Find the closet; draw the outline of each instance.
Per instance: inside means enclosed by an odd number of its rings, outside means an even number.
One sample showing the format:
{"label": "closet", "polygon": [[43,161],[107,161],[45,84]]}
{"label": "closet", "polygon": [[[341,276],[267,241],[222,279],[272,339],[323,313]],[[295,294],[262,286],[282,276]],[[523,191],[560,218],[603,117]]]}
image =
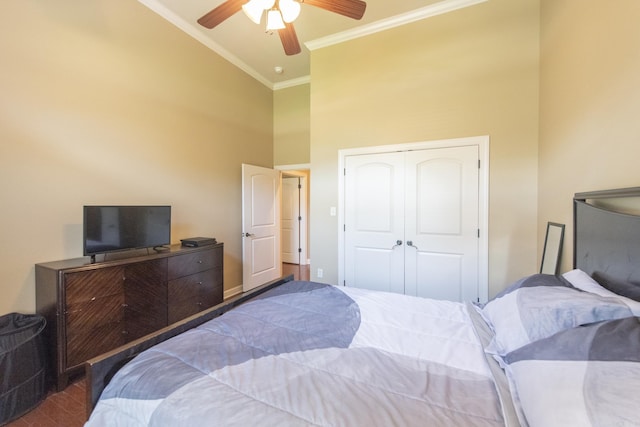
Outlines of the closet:
{"label": "closet", "polygon": [[455,301],[477,301],[479,297],[478,281],[479,267],[480,201],[479,197],[480,157],[478,145],[459,146],[367,154],[347,155],[344,159],[344,281],[343,285]]}

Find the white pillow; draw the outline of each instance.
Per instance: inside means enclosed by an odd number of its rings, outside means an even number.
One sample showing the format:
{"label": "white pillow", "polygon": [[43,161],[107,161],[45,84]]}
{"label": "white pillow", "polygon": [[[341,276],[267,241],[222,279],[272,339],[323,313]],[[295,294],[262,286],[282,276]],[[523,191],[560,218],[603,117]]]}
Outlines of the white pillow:
{"label": "white pillow", "polygon": [[604,297],[611,298],[617,298],[629,307],[634,315],[635,316],[640,316],[640,302],[634,300],[615,293],[603,287],[599,284],[590,276],[585,272],[579,269],[575,269],[561,275],[570,283],[578,289]]}

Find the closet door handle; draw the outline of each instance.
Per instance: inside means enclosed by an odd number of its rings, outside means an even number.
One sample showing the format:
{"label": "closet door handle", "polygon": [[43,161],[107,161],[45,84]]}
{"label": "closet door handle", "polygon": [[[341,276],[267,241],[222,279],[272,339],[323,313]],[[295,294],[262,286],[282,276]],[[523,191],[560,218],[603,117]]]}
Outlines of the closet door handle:
{"label": "closet door handle", "polygon": [[402,240],[397,240],[395,245],[394,245],[390,248],[393,249],[398,246],[401,246],[403,244]]}
{"label": "closet door handle", "polygon": [[417,250],[419,250],[417,246],[414,245],[412,241],[407,241],[407,246],[409,246],[413,247]]}

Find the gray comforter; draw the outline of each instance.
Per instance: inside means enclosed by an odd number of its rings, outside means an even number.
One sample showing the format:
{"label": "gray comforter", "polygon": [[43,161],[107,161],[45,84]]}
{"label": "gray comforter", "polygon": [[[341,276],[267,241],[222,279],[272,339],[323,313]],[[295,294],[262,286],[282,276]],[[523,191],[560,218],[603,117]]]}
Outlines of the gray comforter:
{"label": "gray comforter", "polygon": [[290,282],[211,321],[144,352],[122,369],[105,390],[87,426],[216,426],[221,425],[256,426],[503,426],[505,421],[498,387],[472,320],[474,310],[465,304],[432,300],[305,282]]}

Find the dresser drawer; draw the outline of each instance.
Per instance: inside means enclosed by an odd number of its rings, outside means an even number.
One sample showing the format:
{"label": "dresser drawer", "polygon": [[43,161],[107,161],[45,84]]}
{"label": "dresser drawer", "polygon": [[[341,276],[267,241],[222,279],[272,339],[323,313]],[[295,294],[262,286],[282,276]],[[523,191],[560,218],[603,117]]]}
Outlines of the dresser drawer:
{"label": "dresser drawer", "polygon": [[194,274],[169,281],[168,286],[168,301],[172,302],[197,297],[202,290],[214,288],[219,284],[221,284],[221,277],[219,269],[211,269],[206,271]]}
{"label": "dresser drawer", "polygon": [[66,324],[66,339],[67,367],[71,367],[82,363],[88,359],[107,351],[117,346],[124,344],[124,315],[123,310],[124,296],[121,294],[93,299],[87,302],[67,305],[65,314]]}
{"label": "dresser drawer", "polygon": [[220,266],[220,256],[216,256],[216,251],[222,248],[213,248],[210,250],[201,251],[170,257],[168,261],[168,280],[172,280],[181,277],[197,273]]}
{"label": "dresser drawer", "polygon": [[75,329],[89,329],[103,324],[122,320],[123,316],[123,308],[125,303],[124,296],[121,292],[120,294],[104,297],[96,298],[92,300],[84,302],[65,305],[65,316],[68,332]]}
{"label": "dresser drawer", "polygon": [[168,322],[172,323],[222,302],[222,297],[223,293],[222,286],[222,268],[215,268],[209,270],[180,278],[168,282],[168,298],[169,302],[168,311]]}
{"label": "dresser drawer", "polygon": [[111,267],[109,268],[103,268],[87,271],[81,271],[65,273],[64,276],[66,299],[66,304],[75,304],[90,301],[97,298],[123,293],[124,269],[121,267]]}
{"label": "dresser drawer", "polygon": [[114,322],[101,325],[91,330],[84,329],[75,333],[71,333],[67,336],[66,349],[67,347],[65,369],[68,369],[80,366],[87,360],[116,348],[126,343],[126,336],[123,330],[123,326],[122,322]]}

